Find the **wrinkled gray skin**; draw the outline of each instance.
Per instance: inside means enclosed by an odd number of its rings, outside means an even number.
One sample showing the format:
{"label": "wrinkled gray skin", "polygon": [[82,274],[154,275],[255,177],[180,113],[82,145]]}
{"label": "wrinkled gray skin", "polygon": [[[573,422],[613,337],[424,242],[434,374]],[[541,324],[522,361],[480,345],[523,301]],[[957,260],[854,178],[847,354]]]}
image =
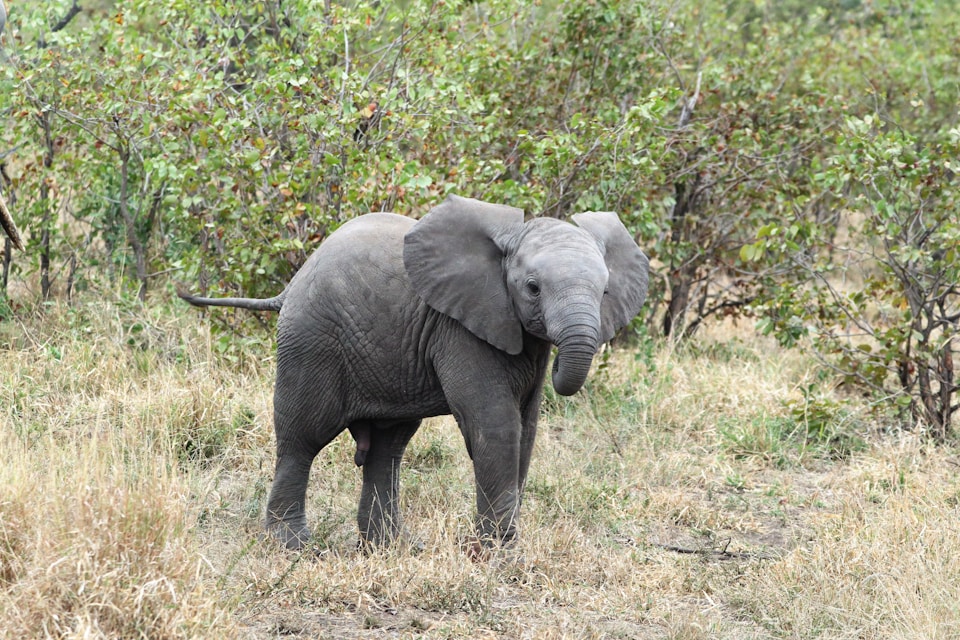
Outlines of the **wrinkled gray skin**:
{"label": "wrinkled gray skin", "polygon": [[559,394],[572,395],[583,385],[597,348],[636,315],[647,293],[648,261],[613,212],[575,214],[576,225],[545,217],[524,223],[521,210],[452,196],[419,221],[388,213],[366,214],[347,223],[329,237],[299,271],[282,294],[269,300],[184,298],[194,304],[280,309],[275,397],[276,472],[267,508],[266,529],[290,549],[300,549],[310,538],[304,506],[309,472],[315,455],[347,428],[357,442],[356,461],[364,471],[357,519],[362,543],[383,544],[399,535],[402,520],[397,508],[399,470],[405,447],[425,417],[454,414],[475,469],[478,537],[487,547],[512,541],[536,432],[542,386],[552,343],[559,347],[551,381]]}

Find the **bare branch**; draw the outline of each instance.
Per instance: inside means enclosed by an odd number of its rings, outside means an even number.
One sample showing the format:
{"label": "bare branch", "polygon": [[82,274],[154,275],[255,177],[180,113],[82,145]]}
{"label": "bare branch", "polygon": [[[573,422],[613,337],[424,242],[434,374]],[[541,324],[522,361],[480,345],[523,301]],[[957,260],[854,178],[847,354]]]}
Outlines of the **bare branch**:
{"label": "bare branch", "polygon": [[702,70],[697,75],[696,85],[692,96],[684,102],[678,124],[678,128],[684,128],[688,123],[691,118],[699,98],[702,76]]}
{"label": "bare branch", "polygon": [[51,28],[51,32],[57,32],[62,30],[67,27],[72,20],[81,12],[81,8],[76,0],[74,0],[73,3],[66,14]]}

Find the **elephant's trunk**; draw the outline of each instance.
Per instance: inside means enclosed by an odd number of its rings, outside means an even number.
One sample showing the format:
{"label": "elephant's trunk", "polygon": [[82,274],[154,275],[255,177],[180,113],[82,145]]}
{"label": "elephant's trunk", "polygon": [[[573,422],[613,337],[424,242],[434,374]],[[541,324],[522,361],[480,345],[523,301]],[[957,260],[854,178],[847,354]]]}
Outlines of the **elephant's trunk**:
{"label": "elephant's trunk", "polygon": [[556,341],[558,352],[553,364],[552,377],[553,387],[558,394],[567,396],[572,395],[580,389],[584,383],[599,345],[599,318],[597,312],[592,312],[589,321],[573,325],[568,325],[568,330],[560,334]]}

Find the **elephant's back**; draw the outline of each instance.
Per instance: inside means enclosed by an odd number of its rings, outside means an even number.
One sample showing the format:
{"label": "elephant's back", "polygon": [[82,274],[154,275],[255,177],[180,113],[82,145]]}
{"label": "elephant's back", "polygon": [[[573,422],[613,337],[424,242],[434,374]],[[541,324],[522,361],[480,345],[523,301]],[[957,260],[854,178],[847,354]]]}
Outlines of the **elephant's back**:
{"label": "elephant's back", "polygon": [[315,306],[325,301],[329,304],[352,301],[356,296],[372,290],[385,293],[391,281],[407,279],[402,260],[404,235],[416,221],[397,214],[380,212],[367,214],[348,221],[327,238],[311,256],[290,282],[281,317],[303,312],[316,313]]}
{"label": "elephant's back", "polygon": [[321,244],[314,255],[322,258],[345,254],[356,256],[368,255],[375,256],[383,249],[394,247],[398,255],[402,253],[403,237],[416,222],[415,220],[398,214],[386,212],[377,212],[363,215],[344,223]]}

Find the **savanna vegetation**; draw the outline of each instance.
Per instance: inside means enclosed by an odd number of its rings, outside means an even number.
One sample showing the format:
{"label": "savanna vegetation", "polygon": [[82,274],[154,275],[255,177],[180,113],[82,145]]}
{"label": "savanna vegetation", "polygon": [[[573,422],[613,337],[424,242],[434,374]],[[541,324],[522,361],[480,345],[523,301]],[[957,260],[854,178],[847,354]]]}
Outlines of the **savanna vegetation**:
{"label": "savanna vegetation", "polygon": [[[6,245],[0,311],[0,632],[4,637],[709,638],[951,638],[960,633],[957,333],[960,320],[960,7],[952,0],[725,1],[641,0],[340,3],[301,0],[234,2],[61,0],[10,5],[0,68],[1,188],[28,246],[21,253]],[[403,479],[404,513],[426,547],[357,554],[353,517],[360,479],[346,438],[325,449],[315,463],[310,493],[314,548],[293,556],[258,537],[272,464],[272,316],[220,311],[201,316],[175,299],[177,286],[210,295],[273,296],[324,237],[352,216],[380,209],[419,217],[449,192],[512,204],[533,215],[562,217],[583,210],[615,210],[653,260],[648,307],[601,356],[586,388],[570,399],[548,393],[522,515],[521,562],[473,564],[460,549],[473,527],[472,472],[458,432],[448,418],[428,421],[409,447]]]}

